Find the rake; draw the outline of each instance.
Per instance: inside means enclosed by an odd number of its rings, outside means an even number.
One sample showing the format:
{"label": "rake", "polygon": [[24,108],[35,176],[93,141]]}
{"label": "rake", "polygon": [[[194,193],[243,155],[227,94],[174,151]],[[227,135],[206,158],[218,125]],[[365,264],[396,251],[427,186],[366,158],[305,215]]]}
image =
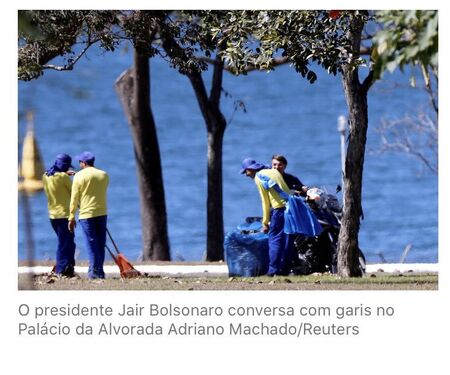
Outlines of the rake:
{"label": "rake", "polygon": [[114,247],[116,254],[113,253],[109,247],[105,243],[105,247],[111,256],[118,267],[120,271],[120,275],[122,279],[127,278],[133,278],[142,276],[141,272],[135,269],[131,263],[127,259],[119,250],[108,229],[106,229],[108,235]]}

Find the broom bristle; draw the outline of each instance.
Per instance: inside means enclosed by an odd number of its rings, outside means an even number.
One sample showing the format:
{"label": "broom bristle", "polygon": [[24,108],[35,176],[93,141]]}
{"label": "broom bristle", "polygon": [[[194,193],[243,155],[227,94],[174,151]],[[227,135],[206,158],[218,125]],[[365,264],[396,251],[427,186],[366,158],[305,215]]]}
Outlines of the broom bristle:
{"label": "broom bristle", "polygon": [[126,270],[122,272],[121,273],[121,277],[124,278],[134,278],[142,276],[140,272],[133,268],[133,269]]}

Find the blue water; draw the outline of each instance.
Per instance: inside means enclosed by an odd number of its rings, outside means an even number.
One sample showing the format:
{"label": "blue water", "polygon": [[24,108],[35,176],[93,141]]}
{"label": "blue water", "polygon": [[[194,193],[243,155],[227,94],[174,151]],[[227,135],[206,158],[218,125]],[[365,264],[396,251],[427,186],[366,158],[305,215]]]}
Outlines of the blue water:
{"label": "blue water", "polygon": [[[259,216],[261,212],[259,197],[251,180],[239,174],[241,159],[249,157],[269,163],[272,153],[283,153],[289,161],[288,171],[298,176],[304,183],[332,188],[340,182],[340,151],[339,134],[336,129],[338,116],[347,112],[340,77],[329,76],[318,68],[319,80],[311,86],[289,67],[284,66],[271,73],[254,73],[239,78],[225,73],[224,88],[232,97],[222,98],[222,109],[228,120],[232,119],[225,134],[223,160],[224,182],[224,209],[225,231],[233,230],[247,216]],[[50,166],[56,153],[64,152],[74,156],[84,150],[95,152],[98,167],[107,171],[110,176],[108,225],[120,248],[131,259],[138,258],[142,250],[139,198],[131,137],[125,117],[113,87],[114,80],[131,64],[132,58],[130,51],[120,50],[111,55],[92,50],[71,72],[46,71],[44,76],[32,82],[19,82],[19,146],[25,130],[24,112],[34,108],[36,134],[45,164]],[[371,89],[369,97],[369,129],[364,171],[363,199],[364,219],[361,223],[360,244],[369,262],[379,262],[381,253],[387,261],[398,262],[406,245],[413,244],[406,261],[411,262],[436,262],[438,258],[438,198],[437,176],[423,169],[416,159],[404,154],[377,154],[369,150],[376,150],[381,140],[373,130],[383,118],[397,118],[426,104],[426,98],[421,91],[406,88],[408,77],[398,73],[385,76],[391,82],[402,83],[394,90],[391,83],[379,82]],[[204,255],[206,239],[206,129],[189,81],[158,58],[151,61],[151,96],[161,151],[172,259],[201,260]],[[30,198],[36,259],[54,259],[56,239],[48,220],[45,194],[41,192]],[[25,245],[22,207],[19,200],[19,259],[25,258]],[[77,228],[78,259],[87,259],[82,231]],[[233,112],[236,99],[245,102],[246,111]],[[208,86],[210,75],[205,75]]]}

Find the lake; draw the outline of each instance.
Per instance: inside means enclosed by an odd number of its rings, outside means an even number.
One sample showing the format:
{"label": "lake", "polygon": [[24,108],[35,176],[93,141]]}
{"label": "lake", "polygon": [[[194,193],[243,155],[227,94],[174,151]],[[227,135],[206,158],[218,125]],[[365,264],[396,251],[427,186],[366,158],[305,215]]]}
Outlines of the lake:
{"label": "lake", "polygon": [[[222,110],[230,122],[225,134],[223,155],[224,191],[224,220],[226,232],[232,230],[248,216],[261,216],[259,197],[253,182],[239,173],[242,158],[250,157],[268,163],[274,153],[284,154],[289,162],[287,171],[298,176],[306,184],[327,187],[331,192],[340,181],[340,142],[336,118],[347,113],[340,77],[329,76],[317,67],[318,79],[312,86],[289,66],[284,66],[271,73],[256,72],[238,77],[225,73],[223,86],[228,95],[222,95]],[[126,119],[113,87],[114,81],[133,62],[130,49],[121,49],[113,53],[104,54],[98,50],[91,50],[71,72],[46,71],[43,77],[31,82],[19,82],[19,149],[26,127],[25,112],[33,108],[35,114],[35,131],[45,166],[50,167],[57,153],[64,152],[74,156],[85,150],[96,153],[96,166],[107,171],[110,177],[108,196],[108,226],[119,247],[131,261],[141,254],[141,227],[138,189],[132,142]],[[383,119],[396,119],[427,105],[426,98],[422,90],[408,88],[408,75],[397,72],[372,86],[369,95],[369,127],[363,179],[363,201],[364,219],[361,223],[360,244],[369,262],[398,262],[405,247],[412,244],[406,262],[438,262],[438,177],[424,169],[417,159],[402,153],[377,153],[381,138],[374,130]],[[151,64],[151,97],[160,145],[168,215],[171,255],[174,260],[199,261],[204,257],[206,237],[206,128],[188,79],[169,67],[163,59],[152,59]],[[45,194],[40,192],[30,197],[35,255],[37,259],[55,259],[56,239],[48,220]],[[25,246],[23,210],[19,199],[18,242],[19,259],[25,259]],[[78,259],[87,259],[82,231],[78,226],[76,233]],[[236,100],[245,103],[246,112],[233,110]],[[205,73],[205,81],[209,87],[209,73]]]}

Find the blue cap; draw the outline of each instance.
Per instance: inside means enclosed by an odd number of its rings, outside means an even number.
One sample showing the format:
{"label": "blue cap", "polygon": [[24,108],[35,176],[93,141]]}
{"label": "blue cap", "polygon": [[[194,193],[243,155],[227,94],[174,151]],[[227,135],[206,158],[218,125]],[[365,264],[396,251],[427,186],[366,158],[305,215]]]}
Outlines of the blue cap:
{"label": "blue cap", "polygon": [[72,164],[72,160],[70,156],[66,154],[62,153],[56,156],[54,165],[60,170],[64,172],[66,172],[69,168],[73,168]]}
{"label": "blue cap", "polygon": [[71,164],[72,163],[72,159],[71,158],[68,154],[61,153],[57,155],[56,156],[55,161],[57,161],[61,163],[68,164],[70,168],[71,167],[73,168]]}
{"label": "blue cap", "polygon": [[267,168],[267,166],[263,164],[256,161],[256,160],[249,158],[247,158],[242,161],[242,168],[240,172],[242,174],[244,174],[247,169],[258,170],[262,169]]}
{"label": "blue cap", "polygon": [[93,163],[95,160],[95,155],[92,153],[88,151],[85,151],[76,157],[77,160],[82,162]]}

